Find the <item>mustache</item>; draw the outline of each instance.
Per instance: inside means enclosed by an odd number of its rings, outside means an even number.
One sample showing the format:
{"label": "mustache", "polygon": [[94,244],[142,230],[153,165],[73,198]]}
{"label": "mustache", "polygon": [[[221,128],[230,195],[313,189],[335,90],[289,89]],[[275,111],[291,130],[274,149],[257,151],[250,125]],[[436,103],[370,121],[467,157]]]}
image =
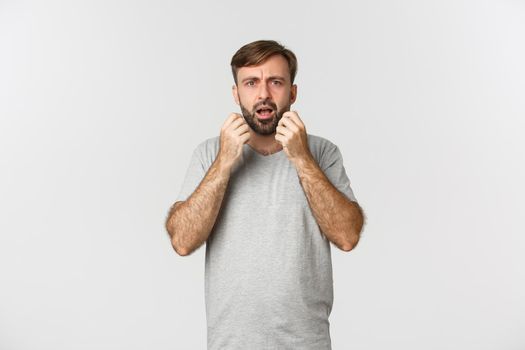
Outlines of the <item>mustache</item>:
{"label": "mustache", "polygon": [[273,110],[277,110],[277,105],[271,101],[262,101],[262,102],[255,104],[253,108],[253,111],[255,111],[263,107],[272,108]]}

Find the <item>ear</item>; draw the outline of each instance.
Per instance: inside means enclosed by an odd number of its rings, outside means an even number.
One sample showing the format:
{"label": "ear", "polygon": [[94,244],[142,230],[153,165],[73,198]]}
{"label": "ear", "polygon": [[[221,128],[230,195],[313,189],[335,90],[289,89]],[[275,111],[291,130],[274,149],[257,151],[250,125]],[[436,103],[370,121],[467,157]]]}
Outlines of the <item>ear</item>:
{"label": "ear", "polygon": [[232,94],[237,105],[241,105],[240,104],[238,93],[237,86],[236,84],[232,86]]}
{"label": "ear", "polygon": [[298,85],[294,84],[291,86],[290,95],[290,104],[293,104],[295,101],[297,97],[297,86]]}

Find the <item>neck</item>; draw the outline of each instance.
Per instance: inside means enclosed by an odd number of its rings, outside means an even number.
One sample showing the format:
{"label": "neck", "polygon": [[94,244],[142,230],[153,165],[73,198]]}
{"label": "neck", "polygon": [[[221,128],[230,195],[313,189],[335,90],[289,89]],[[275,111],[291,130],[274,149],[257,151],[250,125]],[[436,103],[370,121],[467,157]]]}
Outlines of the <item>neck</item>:
{"label": "neck", "polygon": [[279,142],[275,140],[275,133],[268,135],[261,135],[256,133],[252,130],[250,130],[250,139],[247,144],[256,150],[262,153],[270,154],[275,153],[282,150],[282,146]]}

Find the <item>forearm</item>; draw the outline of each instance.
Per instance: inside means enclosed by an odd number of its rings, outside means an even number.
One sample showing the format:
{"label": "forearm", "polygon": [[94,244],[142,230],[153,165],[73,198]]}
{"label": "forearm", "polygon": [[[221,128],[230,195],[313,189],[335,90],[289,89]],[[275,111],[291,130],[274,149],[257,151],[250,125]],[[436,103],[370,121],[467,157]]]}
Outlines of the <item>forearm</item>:
{"label": "forearm", "polygon": [[336,189],[326,176],[312,157],[296,163],[296,167],[299,177],[302,186],[313,214],[321,230],[327,238],[339,248],[345,251],[348,251],[354,248],[359,240],[360,233],[363,225],[363,216],[362,211],[358,204],[349,200],[340,192]]}
{"label": "forearm", "polygon": [[171,238],[172,245],[179,255],[187,255],[194,251],[207,240],[217,218],[229,180],[230,174],[229,168],[225,167],[221,162],[219,156],[214,162],[197,188],[187,200],[171,208],[166,223],[166,228]]}

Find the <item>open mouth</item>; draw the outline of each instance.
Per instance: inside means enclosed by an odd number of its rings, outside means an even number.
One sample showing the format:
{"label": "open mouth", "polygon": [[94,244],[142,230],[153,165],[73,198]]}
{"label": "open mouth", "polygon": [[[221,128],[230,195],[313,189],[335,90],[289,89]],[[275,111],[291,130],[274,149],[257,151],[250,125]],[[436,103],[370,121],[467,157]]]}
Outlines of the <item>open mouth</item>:
{"label": "open mouth", "polygon": [[256,113],[259,119],[267,119],[271,118],[274,114],[274,110],[271,108],[267,107],[263,107],[256,110]]}

